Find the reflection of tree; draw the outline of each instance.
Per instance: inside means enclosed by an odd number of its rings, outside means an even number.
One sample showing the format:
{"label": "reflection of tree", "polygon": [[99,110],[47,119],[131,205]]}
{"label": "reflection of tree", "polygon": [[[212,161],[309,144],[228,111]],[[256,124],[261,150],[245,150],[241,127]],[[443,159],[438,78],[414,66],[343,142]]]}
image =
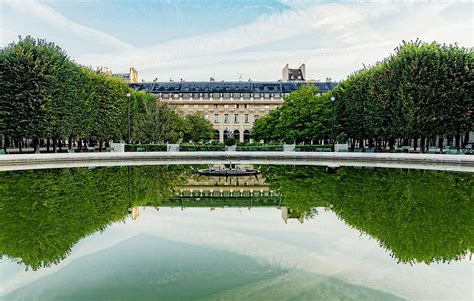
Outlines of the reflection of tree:
{"label": "reflection of tree", "polygon": [[284,205],[302,211],[311,212],[311,208],[330,205],[339,217],[351,226],[377,239],[382,246],[388,249],[399,262],[423,263],[457,260],[474,249],[474,175],[469,173],[451,173],[435,171],[369,169],[341,169],[338,175],[326,174],[323,169],[316,167],[277,167],[268,174],[270,188],[278,189],[282,196]]}
{"label": "reflection of tree", "polygon": [[130,172],[131,196],[128,187],[128,167],[116,167],[114,168],[80,169],[70,169],[0,173],[0,254],[18,259],[27,266],[36,269],[58,263],[68,255],[72,246],[80,239],[97,231],[102,231],[110,224],[122,220],[127,216],[129,207],[150,203],[156,204],[170,193],[174,184],[180,183],[183,168],[165,167],[133,167]]}

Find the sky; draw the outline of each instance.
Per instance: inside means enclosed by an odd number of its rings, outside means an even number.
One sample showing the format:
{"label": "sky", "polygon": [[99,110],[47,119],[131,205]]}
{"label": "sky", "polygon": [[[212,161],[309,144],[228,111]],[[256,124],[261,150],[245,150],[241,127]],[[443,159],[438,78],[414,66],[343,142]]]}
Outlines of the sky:
{"label": "sky", "polygon": [[80,64],[95,68],[105,66],[118,73],[127,72],[131,65],[138,70],[140,78],[148,82],[156,78],[160,81],[183,79],[187,81],[207,81],[211,76],[218,80],[235,81],[239,80],[270,81],[281,79],[281,69],[287,64],[295,68],[305,62],[307,79],[324,80],[328,78],[339,81],[366,65],[371,65],[388,56],[403,41],[419,39],[429,42],[456,43],[464,47],[474,47],[474,1],[336,1],[286,0],[44,0],[0,0],[0,47],[4,47],[22,36],[28,35],[54,42],[64,49],[73,60]]}

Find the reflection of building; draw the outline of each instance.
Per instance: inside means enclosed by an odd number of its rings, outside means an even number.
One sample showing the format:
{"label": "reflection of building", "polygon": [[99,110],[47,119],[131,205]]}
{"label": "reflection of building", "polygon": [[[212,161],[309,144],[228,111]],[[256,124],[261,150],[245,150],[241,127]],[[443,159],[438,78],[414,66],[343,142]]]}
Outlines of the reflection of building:
{"label": "reflection of building", "polygon": [[304,215],[299,212],[295,210],[285,207],[281,207],[281,216],[285,223],[288,223],[288,220],[291,219],[295,219],[302,223],[304,222]]}
{"label": "reflection of building", "polygon": [[305,69],[303,64],[299,69],[285,69],[292,70],[299,70],[299,76],[304,79],[292,81],[287,80],[270,82],[223,82],[212,81],[206,82],[154,82],[130,84],[132,88],[149,92],[159,97],[162,101],[175,107],[178,113],[183,115],[197,113],[202,115],[213,124],[215,132],[215,140],[223,141],[226,135],[232,136],[241,142],[250,140],[250,134],[254,121],[268,113],[283,103],[283,97],[298,89],[302,84],[310,84],[315,86],[322,92],[329,91],[337,85],[333,82],[318,83],[304,81]]}
{"label": "reflection of building", "polygon": [[140,214],[140,212],[139,207],[132,207],[134,208],[130,208],[129,211],[131,214],[132,220],[136,220]]}
{"label": "reflection of building", "polygon": [[224,198],[241,198],[264,197],[274,197],[278,195],[270,190],[265,182],[262,178],[257,178],[253,176],[226,177],[216,177],[202,176],[198,178],[191,178],[186,185],[176,187],[176,196],[183,198],[189,197]]}

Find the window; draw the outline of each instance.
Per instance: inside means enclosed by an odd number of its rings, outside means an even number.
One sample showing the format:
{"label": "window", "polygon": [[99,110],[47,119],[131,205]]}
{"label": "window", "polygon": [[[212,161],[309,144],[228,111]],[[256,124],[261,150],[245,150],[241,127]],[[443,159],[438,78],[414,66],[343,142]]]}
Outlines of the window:
{"label": "window", "polygon": [[249,114],[245,114],[244,117],[244,123],[249,123]]}
{"label": "window", "polygon": [[208,108],[208,104],[204,104],[204,108]]}
{"label": "window", "polygon": [[214,108],[217,109],[218,107],[218,105],[216,104],[214,104]]}
{"label": "window", "polygon": [[204,99],[208,99],[210,96],[210,94],[208,93],[203,93],[202,96]]}
{"label": "window", "polygon": [[208,120],[209,119],[209,115],[205,114],[204,117],[205,120]]}
{"label": "window", "polygon": [[260,93],[253,93],[253,98],[260,98],[261,97]]}
{"label": "window", "polygon": [[228,108],[228,104],[226,104],[225,103],[224,108]]}
{"label": "window", "polygon": [[200,97],[199,94],[200,93],[193,93],[192,96],[194,99],[198,99]]}
{"label": "window", "polygon": [[170,94],[168,93],[162,93],[161,95],[162,99],[169,98],[170,98]]}
{"label": "window", "polygon": [[213,94],[213,98],[220,98],[220,93],[213,93],[212,96]]}
{"label": "window", "polygon": [[224,123],[229,123],[229,115],[228,114],[224,114]]}
{"label": "window", "polygon": [[268,99],[269,97],[270,99],[270,94],[269,93],[265,93],[264,96],[264,98]]}
{"label": "window", "polygon": [[265,105],[264,107],[265,109],[269,109],[270,106],[269,105]]}
{"label": "window", "polygon": [[254,121],[256,121],[259,117],[259,115],[254,115]]}
{"label": "window", "polygon": [[214,114],[214,123],[219,123],[219,114]]}
{"label": "window", "polygon": [[233,98],[240,98],[240,93],[233,93]]}
{"label": "window", "polygon": [[273,94],[274,98],[281,98],[281,94],[279,93],[275,93]]}
{"label": "window", "polygon": [[250,93],[243,93],[243,98],[245,99],[249,99],[250,97]]}
{"label": "window", "polygon": [[198,104],[194,104],[193,108],[194,106],[194,108],[198,108]]}
{"label": "window", "polygon": [[183,99],[189,99],[191,95],[190,93],[183,93]]}
{"label": "window", "polygon": [[239,104],[237,104],[236,103],[235,108],[239,108]]}
{"label": "window", "polygon": [[226,93],[228,92],[224,93],[223,94],[223,98],[225,99],[229,99],[230,97],[230,93]]}
{"label": "window", "polygon": [[247,104],[246,105],[245,103],[244,108],[249,108],[251,106]]}
{"label": "window", "polygon": [[239,114],[234,114],[234,123],[239,123]]}

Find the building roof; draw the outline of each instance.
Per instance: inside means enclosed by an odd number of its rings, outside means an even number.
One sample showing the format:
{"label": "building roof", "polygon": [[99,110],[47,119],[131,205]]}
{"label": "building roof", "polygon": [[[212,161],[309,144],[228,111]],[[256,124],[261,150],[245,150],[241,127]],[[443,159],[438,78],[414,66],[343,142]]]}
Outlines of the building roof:
{"label": "building roof", "polygon": [[181,93],[230,92],[238,92],[243,93],[247,92],[262,93],[288,93],[297,90],[301,85],[310,84],[315,86],[322,92],[328,91],[334,88],[339,83],[333,82],[151,82],[147,83],[131,83],[129,86],[137,90],[141,90],[152,93]]}

